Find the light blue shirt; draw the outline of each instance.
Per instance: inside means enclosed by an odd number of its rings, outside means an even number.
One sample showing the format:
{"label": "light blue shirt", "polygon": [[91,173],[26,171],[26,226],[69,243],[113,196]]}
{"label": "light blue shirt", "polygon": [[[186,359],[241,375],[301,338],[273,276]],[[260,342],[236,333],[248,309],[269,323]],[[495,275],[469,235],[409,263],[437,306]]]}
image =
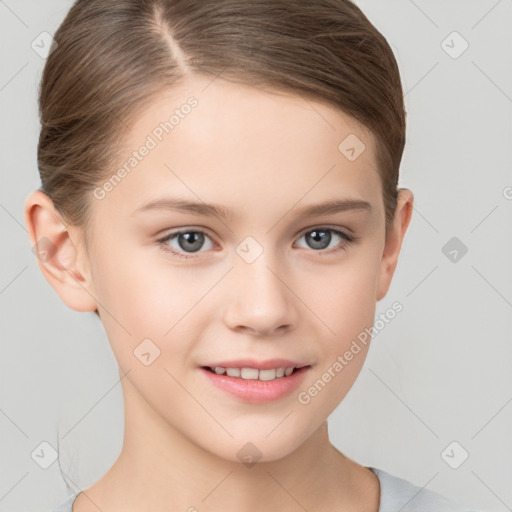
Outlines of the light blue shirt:
{"label": "light blue shirt", "polygon": [[[383,470],[371,467],[367,468],[375,473],[380,482],[380,502],[378,512],[480,512],[475,509],[456,503],[433,491],[416,486],[408,481],[393,475]],[[81,491],[77,491],[64,501],[51,512],[72,512],[72,506],[75,499]]]}

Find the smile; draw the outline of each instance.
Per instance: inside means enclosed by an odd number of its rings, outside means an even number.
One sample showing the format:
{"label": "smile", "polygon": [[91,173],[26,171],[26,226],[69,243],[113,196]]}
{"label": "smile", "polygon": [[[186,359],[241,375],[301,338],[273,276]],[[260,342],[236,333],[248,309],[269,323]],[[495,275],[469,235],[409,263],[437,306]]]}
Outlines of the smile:
{"label": "smile", "polygon": [[276,368],[269,368],[261,369],[245,366],[238,367],[213,365],[215,366],[203,366],[199,368],[206,379],[216,388],[244,402],[261,403],[280,399],[290,395],[302,382],[311,369],[311,365],[295,366],[280,366]]}
{"label": "smile", "polygon": [[245,367],[239,368],[227,368],[216,366],[218,367],[205,367],[209,370],[218,375],[226,375],[230,377],[241,378],[241,379],[250,380],[271,381],[275,379],[291,375],[298,368],[294,367],[279,368],[260,370],[256,368]]}

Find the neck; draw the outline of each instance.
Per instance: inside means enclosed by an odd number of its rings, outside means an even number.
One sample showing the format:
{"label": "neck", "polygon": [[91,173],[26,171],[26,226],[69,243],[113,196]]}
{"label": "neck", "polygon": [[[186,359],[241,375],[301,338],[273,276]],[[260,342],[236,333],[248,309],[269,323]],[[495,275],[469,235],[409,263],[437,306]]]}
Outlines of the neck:
{"label": "neck", "polygon": [[326,421],[295,451],[277,460],[250,465],[223,459],[193,443],[184,435],[173,428],[147,404],[128,380],[124,378],[125,424],[123,447],[120,456],[107,474],[92,488],[91,499],[99,505],[104,503],[105,510],[182,510],[186,511],[205,510],[222,510],[226,512],[248,510],[255,512],[273,510],[326,510],[330,509],[351,510],[361,493],[354,476],[360,466],[342,454],[329,442]]}

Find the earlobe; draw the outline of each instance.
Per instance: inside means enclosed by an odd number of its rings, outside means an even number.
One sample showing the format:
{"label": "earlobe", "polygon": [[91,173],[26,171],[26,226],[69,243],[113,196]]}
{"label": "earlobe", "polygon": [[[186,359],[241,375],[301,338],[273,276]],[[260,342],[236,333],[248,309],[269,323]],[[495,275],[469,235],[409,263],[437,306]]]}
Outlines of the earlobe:
{"label": "earlobe", "polygon": [[26,200],[24,210],[25,222],[28,232],[33,254],[37,258],[40,270],[65,304],[72,309],[79,312],[94,311],[98,308],[90,290],[91,284],[88,269],[87,255],[78,246],[77,237],[71,238],[71,231],[55,208],[51,199],[39,189],[29,195]]}
{"label": "earlobe", "polygon": [[411,219],[412,215],[414,197],[411,191],[407,189],[399,189],[399,193],[393,222],[386,240],[382,256],[377,286],[377,295],[376,300],[380,301],[388,292],[397,263],[403,240]]}

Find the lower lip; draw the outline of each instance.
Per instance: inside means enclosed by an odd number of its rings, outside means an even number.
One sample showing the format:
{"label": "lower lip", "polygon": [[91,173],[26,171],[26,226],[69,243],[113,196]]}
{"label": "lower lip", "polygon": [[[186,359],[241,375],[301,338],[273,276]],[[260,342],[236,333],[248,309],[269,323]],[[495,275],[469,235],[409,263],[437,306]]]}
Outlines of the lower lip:
{"label": "lower lip", "polygon": [[299,369],[290,375],[285,377],[281,377],[270,381],[262,381],[255,379],[246,380],[241,378],[231,377],[225,374],[219,375],[203,368],[200,368],[201,372],[209,379],[211,383],[220,389],[227,392],[244,401],[254,403],[259,403],[272,401],[283,397],[289,394],[297,388],[304,379],[311,366],[307,366]]}

